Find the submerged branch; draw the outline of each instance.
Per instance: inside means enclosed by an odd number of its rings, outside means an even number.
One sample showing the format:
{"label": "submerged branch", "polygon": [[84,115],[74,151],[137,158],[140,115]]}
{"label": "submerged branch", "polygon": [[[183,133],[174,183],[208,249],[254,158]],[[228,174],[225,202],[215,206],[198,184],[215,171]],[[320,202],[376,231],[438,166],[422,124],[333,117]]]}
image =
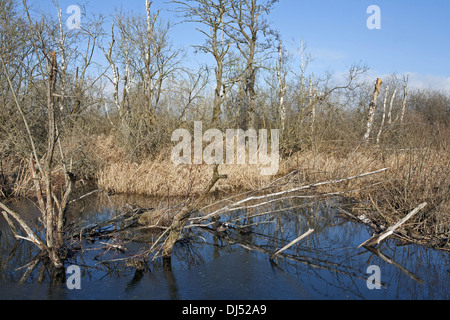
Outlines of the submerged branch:
{"label": "submerged branch", "polygon": [[[25,232],[26,233],[28,237],[25,238],[20,236],[20,238],[31,242],[37,246],[38,246],[41,251],[46,251],[47,247],[46,246],[43,242],[36,234],[20,216],[18,213],[11,209],[1,202],[0,203],[0,207],[10,216],[16,220]],[[16,231],[15,236],[18,237],[17,233]]]}
{"label": "submerged branch", "polygon": [[272,260],[278,255],[291,247],[302,240],[307,237],[315,231],[314,229],[311,229],[305,233],[298,238],[293,241],[281,249],[276,252],[271,256],[271,260]]}

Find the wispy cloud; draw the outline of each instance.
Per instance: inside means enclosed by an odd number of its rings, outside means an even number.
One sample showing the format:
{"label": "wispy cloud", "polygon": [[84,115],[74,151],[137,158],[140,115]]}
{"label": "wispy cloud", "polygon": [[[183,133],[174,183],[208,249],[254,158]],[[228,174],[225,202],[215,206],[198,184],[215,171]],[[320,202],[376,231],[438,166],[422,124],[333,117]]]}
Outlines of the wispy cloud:
{"label": "wispy cloud", "polygon": [[410,78],[410,83],[411,87],[416,88],[422,88],[438,90],[445,90],[450,92],[450,77],[439,76],[431,75],[422,75],[414,73],[408,73]]}
{"label": "wispy cloud", "polygon": [[[450,77],[440,76],[428,74],[422,74],[411,72],[403,72],[405,73],[396,74],[397,79],[403,79],[403,77],[409,76],[408,87],[415,89],[423,89],[442,90],[446,91],[450,93]],[[367,79],[375,79],[378,77],[382,79],[388,79],[392,74],[381,74],[371,69],[366,76]]]}

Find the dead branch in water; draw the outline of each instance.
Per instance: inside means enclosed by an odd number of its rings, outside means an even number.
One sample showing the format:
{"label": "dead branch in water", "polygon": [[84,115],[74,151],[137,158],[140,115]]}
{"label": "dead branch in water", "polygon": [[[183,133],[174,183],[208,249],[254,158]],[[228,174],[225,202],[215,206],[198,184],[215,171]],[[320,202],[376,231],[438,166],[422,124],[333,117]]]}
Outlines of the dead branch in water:
{"label": "dead branch in water", "polygon": [[293,241],[281,249],[276,252],[271,256],[271,260],[272,260],[278,255],[286,250],[311,234],[315,231],[314,229],[310,229],[310,230],[302,235],[298,238]]}
{"label": "dead branch in water", "polygon": [[[273,182],[267,186],[252,192],[250,196],[248,191],[244,194],[249,196],[240,200],[231,200],[237,196],[221,200],[212,205],[201,208],[200,205],[217,182],[221,179],[226,178],[218,173],[218,167],[215,166],[213,177],[209,185],[198,200],[189,199],[180,211],[176,214],[170,227],[164,230],[153,243],[147,253],[154,253],[154,258],[157,258],[160,251],[162,252],[162,257],[166,259],[171,257],[173,248],[179,237],[183,229],[197,227],[204,228],[215,224],[220,216],[231,211],[252,209],[263,206],[273,202],[288,199],[287,195],[297,192],[302,191],[310,190],[316,187],[324,186],[341,183],[356,179],[362,178],[387,171],[389,168],[382,169],[349,177],[322,182],[315,183],[276,192],[272,192],[268,194],[258,195],[259,192],[270,190],[286,186],[286,183],[279,186]],[[268,218],[265,222],[249,222],[244,226],[240,226],[228,224],[227,228],[236,228],[240,230],[248,229],[252,226],[263,223],[271,223]],[[270,210],[256,215],[251,215],[245,214],[245,217],[251,220],[258,216],[274,216],[277,211]],[[205,208],[209,208],[225,202],[225,204],[211,213],[205,215],[201,215]],[[275,254],[271,253],[272,257],[277,255],[304,238],[300,237]],[[278,184],[292,175],[292,172],[276,180]],[[324,196],[332,196],[338,193],[325,193]],[[304,237],[308,236],[313,231],[309,231]],[[197,212],[201,216],[194,217]],[[319,197],[323,195],[317,195],[313,197]],[[211,219],[213,222],[206,222]],[[304,196],[308,198],[313,196]],[[189,226],[186,222],[190,222]]]}
{"label": "dead branch in water", "polygon": [[422,284],[426,283],[419,277],[412,272],[407,269],[403,266],[395,261],[391,258],[386,255],[379,250],[372,247],[367,247],[368,250],[379,257],[384,261],[394,266],[412,279],[417,282],[421,284]]}
{"label": "dead branch in water", "polygon": [[394,225],[389,228],[381,234],[377,234],[373,236],[369,239],[360,245],[359,246],[358,248],[364,247],[368,247],[380,244],[382,241],[394,233],[397,229],[414,216],[421,210],[427,206],[427,203],[423,203],[416,208],[406,216]]}
{"label": "dead branch in water", "polygon": [[[18,230],[14,228],[14,234],[17,239],[22,239],[30,242],[34,244],[42,251],[46,252],[47,248],[45,244],[28,225],[20,216],[20,214],[9,208],[4,204],[0,201],[0,207],[4,210],[3,212],[4,216],[5,214],[6,213],[17,221],[23,230],[27,235],[27,237],[20,236],[17,231]],[[12,223],[11,219],[7,219],[8,223]]]}
{"label": "dead branch in water", "polygon": [[203,192],[200,198],[196,202],[188,201],[187,205],[175,216],[173,222],[171,226],[165,233],[169,233],[168,237],[163,245],[163,258],[167,259],[171,257],[173,247],[177,241],[179,237],[180,233],[184,228],[188,220],[192,215],[196,210],[197,212],[199,206],[205,199],[217,182],[222,179],[227,179],[227,176],[219,174],[218,169],[219,165],[215,165],[213,173],[213,176],[209,184]]}
{"label": "dead branch in water", "polygon": [[234,202],[211,213],[205,216],[199,217],[191,220],[197,220],[200,222],[202,222],[219,215],[229,211],[235,210],[241,205],[253,201],[283,196],[287,194],[305,190],[312,189],[316,187],[340,183],[349,181],[380,173],[387,171],[389,168],[382,169],[358,175],[340,179],[323,182],[315,183],[294,188],[274,193],[267,194],[259,196],[251,196],[236,202]]}

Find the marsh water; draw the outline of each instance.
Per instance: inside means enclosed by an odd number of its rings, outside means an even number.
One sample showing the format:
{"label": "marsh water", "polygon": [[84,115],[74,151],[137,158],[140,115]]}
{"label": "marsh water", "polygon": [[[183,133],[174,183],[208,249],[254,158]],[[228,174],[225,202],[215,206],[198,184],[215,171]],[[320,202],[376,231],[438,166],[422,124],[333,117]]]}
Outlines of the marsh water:
{"label": "marsh water", "polygon": [[[393,241],[387,241],[375,251],[357,247],[371,236],[371,230],[366,226],[347,220],[337,214],[332,201],[314,201],[298,206],[287,203],[277,204],[275,219],[254,224],[250,232],[240,233],[229,230],[221,234],[198,228],[190,228],[176,246],[171,269],[165,268],[160,260],[148,262],[142,271],[121,263],[122,259],[140,252],[149,246],[145,239],[155,235],[143,234],[123,243],[128,250],[124,253],[116,250],[97,250],[104,245],[99,241],[81,244],[80,251],[66,261],[66,265],[78,265],[81,270],[81,290],[70,290],[64,281],[55,282],[45,265],[38,267],[22,284],[20,281],[27,265],[37,253],[33,245],[14,239],[4,219],[0,215],[0,299],[67,299],[222,300],[382,299],[450,299],[450,257],[448,253],[414,245],[401,245]],[[155,199],[132,196],[113,196],[111,202],[98,195],[79,202],[71,211],[72,219],[81,219],[90,223],[106,220],[115,215],[126,203],[146,208],[153,207]],[[29,221],[36,220],[36,207],[29,201],[25,200],[12,204]],[[312,228],[315,232],[274,259],[269,259],[269,253],[281,248]],[[370,289],[372,272],[368,273],[369,266],[378,266],[380,271],[381,289]],[[225,220],[230,219],[241,213],[231,212],[221,218]]]}

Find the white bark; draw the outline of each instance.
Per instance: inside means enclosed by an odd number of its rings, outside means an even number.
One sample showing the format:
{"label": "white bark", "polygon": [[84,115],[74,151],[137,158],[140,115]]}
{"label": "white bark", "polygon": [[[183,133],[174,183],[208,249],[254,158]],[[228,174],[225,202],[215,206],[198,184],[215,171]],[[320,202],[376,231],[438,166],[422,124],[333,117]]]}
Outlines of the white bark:
{"label": "white bark", "polygon": [[376,83],[374,92],[373,96],[373,100],[370,105],[369,110],[369,114],[366,127],[367,127],[364,137],[363,142],[367,142],[370,136],[372,130],[374,119],[376,108],[377,101],[380,90],[382,83],[382,79],[378,78]]}
{"label": "white bark", "polygon": [[310,98],[309,103],[311,107],[312,105],[311,114],[311,130],[314,131],[314,127],[316,119],[316,104],[314,103],[315,97],[315,92],[313,86],[313,78],[310,78],[310,83],[309,94]]}
{"label": "white bark", "polygon": [[282,75],[282,60],[283,54],[282,56],[283,43],[284,42],[280,41],[279,52],[279,58],[277,68],[277,76],[279,84],[279,108],[280,116],[281,120],[282,132],[284,132],[286,123],[286,108],[284,102],[284,98],[287,90],[287,86],[285,80]]}
{"label": "white bark", "polygon": [[377,144],[379,144],[383,128],[385,123],[386,115],[387,100],[389,92],[389,83],[386,87],[385,92],[385,96],[383,106],[383,110],[382,119],[379,131],[376,140]]}
{"label": "white bark", "polygon": [[394,92],[391,98],[389,110],[388,115],[388,124],[391,125],[392,123],[392,113],[394,101],[397,93],[397,88],[395,88]]}
{"label": "white bark", "polygon": [[406,78],[404,88],[404,95],[402,104],[402,108],[400,118],[400,123],[403,123],[404,118],[405,114],[407,101],[408,93],[408,88],[409,74]]}
{"label": "white bark", "polygon": [[113,95],[114,99],[114,103],[116,107],[119,111],[121,118],[123,114],[123,113],[121,109],[121,105],[119,99],[119,70],[116,66],[115,62],[112,56],[113,48],[115,43],[114,26],[114,22],[112,25],[111,41],[110,46],[108,52],[104,52],[105,56],[105,57],[109,63],[112,70],[112,75],[113,77],[112,82],[114,86],[114,91]]}
{"label": "white bark", "polygon": [[385,239],[394,233],[395,231],[396,230],[420,211],[428,205],[427,203],[423,203],[420,205],[393,226],[389,228],[384,232],[378,235],[376,235],[372,237],[368,240],[361,244],[358,248],[360,248],[364,246],[370,246],[374,245],[379,244]]}

